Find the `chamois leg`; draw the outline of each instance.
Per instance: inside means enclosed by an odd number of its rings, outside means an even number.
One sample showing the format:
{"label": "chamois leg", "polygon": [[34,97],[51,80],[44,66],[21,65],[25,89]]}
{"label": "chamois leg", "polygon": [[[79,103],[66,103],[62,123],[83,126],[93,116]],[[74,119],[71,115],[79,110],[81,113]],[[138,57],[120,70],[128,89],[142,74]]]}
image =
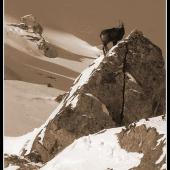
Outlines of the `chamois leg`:
{"label": "chamois leg", "polygon": [[106,55],[105,50],[105,46],[103,44],[103,53],[105,57]]}
{"label": "chamois leg", "polygon": [[110,49],[106,46],[108,45],[103,45],[103,53],[105,57],[106,55],[106,54],[109,50]]}
{"label": "chamois leg", "polygon": [[104,44],[103,45],[103,51],[105,57],[106,55],[106,54],[109,50],[109,49],[106,43]]}

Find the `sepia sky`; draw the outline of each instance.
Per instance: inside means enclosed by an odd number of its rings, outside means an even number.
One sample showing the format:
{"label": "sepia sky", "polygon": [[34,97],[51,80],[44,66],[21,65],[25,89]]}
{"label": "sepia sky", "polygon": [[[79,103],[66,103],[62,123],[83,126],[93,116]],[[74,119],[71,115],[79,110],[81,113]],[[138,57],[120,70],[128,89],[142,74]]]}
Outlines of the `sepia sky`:
{"label": "sepia sky", "polygon": [[23,16],[29,14],[33,14],[37,20],[43,28],[47,27],[55,29],[59,29],[70,33],[87,42],[92,45],[97,46],[102,44],[99,36],[101,31],[108,28],[117,27],[120,19],[123,20],[125,28],[125,34],[124,39],[133,29],[138,28],[148,38],[156,45],[160,47],[163,53],[164,60],[166,56],[166,0],[4,0],[4,17],[9,16],[14,18],[18,20]]}

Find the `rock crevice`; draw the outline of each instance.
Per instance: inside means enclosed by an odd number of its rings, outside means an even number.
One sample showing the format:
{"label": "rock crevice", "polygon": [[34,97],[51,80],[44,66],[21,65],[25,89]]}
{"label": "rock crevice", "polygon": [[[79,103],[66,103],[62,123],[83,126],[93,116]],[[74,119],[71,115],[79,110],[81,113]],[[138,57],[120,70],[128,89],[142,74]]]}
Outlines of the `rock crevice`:
{"label": "rock crevice", "polygon": [[123,91],[122,105],[121,116],[120,115],[121,119],[120,117],[121,120],[120,125],[124,124],[123,123],[124,112],[125,98],[125,91],[126,87],[125,89],[126,85],[126,59],[128,52],[128,45],[127,42],[125,46],[126,46],[126,50],[124,58],[123,69],[124,78]]}

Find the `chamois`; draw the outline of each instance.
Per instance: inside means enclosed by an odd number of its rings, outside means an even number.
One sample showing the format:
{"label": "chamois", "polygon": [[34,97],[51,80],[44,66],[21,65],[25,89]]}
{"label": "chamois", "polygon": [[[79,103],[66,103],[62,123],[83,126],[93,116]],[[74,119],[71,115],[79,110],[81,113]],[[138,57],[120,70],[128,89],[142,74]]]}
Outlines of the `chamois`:
{"label": "chamois", "polygon": [[125,33],[124,24],[121,20],[121,23],[119,19],[119,27],[108,29],[102,31],[100,35],[101,40],[103,44],[103,52],[105,56],[107,54],[105,53],[109,50],[107,46],[108,43],[111,42],[113,43],[113,47],[114,46],[116,45],[118,41],[122,39]]}

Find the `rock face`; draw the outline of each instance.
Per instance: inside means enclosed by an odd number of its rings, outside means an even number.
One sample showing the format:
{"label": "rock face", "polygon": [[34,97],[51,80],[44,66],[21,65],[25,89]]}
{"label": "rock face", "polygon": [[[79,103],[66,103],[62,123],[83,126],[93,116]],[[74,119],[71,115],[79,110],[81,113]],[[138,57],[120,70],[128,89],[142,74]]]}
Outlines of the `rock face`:
{"label": "rock face", "polygon": [[147,118],[159,115],[165,114],[165,75],[164,62],[161,50],[149,40],[138,30],[134,30],[124,41],[122,41],[111,49],[105,57],[102,55],[94,61],[95,62],[82,72],[82,73],[75,81],[73,86],[64,98],[58,107],[46,122],[40,129],[34,141],[32,141],[32,147],[30,150],[26,145],[23,154],[28,155],[35,150],[41,157],[43,162],[47,162],[60,152],[77,138],[100,131],[100,130],[129,124],[143,118]]}
{"label": "rock face", "polygon": [[125,39],[127,51],[125,55],[124,66],[125,79],[124,90],[124,97],[123,120],[123,124],[130,123],[140,119],[141,118],[145,118],[154,116],[162,114],[165,114],[165,75],[164,62],[161,50],[157,46],[153,44],[137,30],[136,30],[131,33],[127,39]]}
{"label": "rock face", "polygon": [[117,134],[121,148],[126,150],[128,152],[134,152],[143,153],[143,156],[140,163],[137,167],[131,168],[134,170],[144,170],[148,169],[160,170],[163,164],[165,164],[166,160],[166,153],[164,156],[163,149],[165,146],[166,148],[166,143],[165,136],[164,134],[160,134],[158,133],[156,128],[154,127],[146,127],[145,123],[139,126],[135,126],[135,124],[131,124],[130,127],[130,129],[122,130],[121,132]]}

